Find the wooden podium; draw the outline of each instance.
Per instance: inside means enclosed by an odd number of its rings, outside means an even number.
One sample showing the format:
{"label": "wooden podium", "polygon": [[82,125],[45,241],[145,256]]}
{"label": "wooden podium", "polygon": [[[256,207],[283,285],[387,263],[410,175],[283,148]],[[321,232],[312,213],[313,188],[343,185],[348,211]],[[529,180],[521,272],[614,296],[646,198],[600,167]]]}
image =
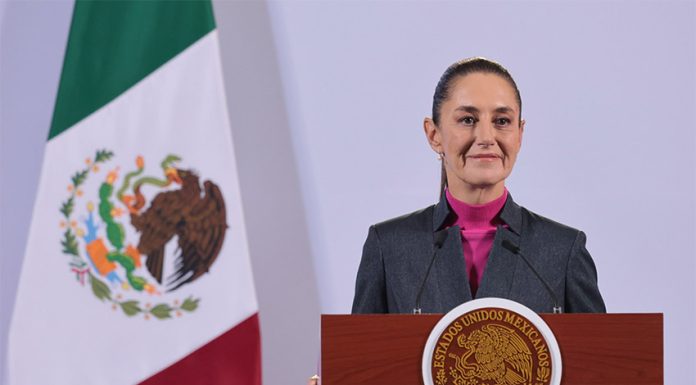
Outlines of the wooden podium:
{"label": "wooden podium", "polygon": [[[562,358],[562,385],[663,385],[663,314],[539,314],[553,332],[558,342]],[[322,358],[321,385],[355,385],[366,384],[395,385],[422,385],[421,362],[424,346],[431,330],[443,315],[321,315]]]}

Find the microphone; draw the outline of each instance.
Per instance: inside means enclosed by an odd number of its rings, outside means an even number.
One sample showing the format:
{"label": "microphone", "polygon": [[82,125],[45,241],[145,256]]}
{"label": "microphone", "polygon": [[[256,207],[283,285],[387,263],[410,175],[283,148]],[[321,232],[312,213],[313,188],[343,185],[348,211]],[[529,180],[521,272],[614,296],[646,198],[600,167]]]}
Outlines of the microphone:
{"label": "microphone", "polygon": [[418,294],[416,298],[416,304],[413,310],[413,314],[421,314],[420,301],[427,279],[429,275],[437,254],[437,252],[442,246],[444,242],[447,237],[447,229],[441,230],[434,233],[434,249],[432,257],[424,278],[420,287]]}
{"label": "microphone", "polygon": [[519,247],[507,239],[502,241],[502,246],[522,258],[539,280],[544,286],[550,295],[552,299],[554,304],[553,311],[554,314],[558,314],[563,313],[562,308],[559,304],[558,300],[555,294],[548,283],[542,277],[525,256],[521,251]]}

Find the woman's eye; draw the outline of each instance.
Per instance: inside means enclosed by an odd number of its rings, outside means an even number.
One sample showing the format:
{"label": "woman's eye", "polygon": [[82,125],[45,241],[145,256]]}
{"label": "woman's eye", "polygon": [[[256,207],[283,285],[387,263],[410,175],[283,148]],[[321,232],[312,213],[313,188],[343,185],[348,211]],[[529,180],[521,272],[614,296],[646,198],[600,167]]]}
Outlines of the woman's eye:
{"label": "woman's eye", "polygon": [[510,119],[506,118],[498,118],[494,120],[494,123],[499,126],[505,126],[510,124]]}
{"label": "woman's eye", "polygon": [[460,122],[466,125],[473,125],[476,121],[474,117],[470,116],[465,116],[460,119]]}

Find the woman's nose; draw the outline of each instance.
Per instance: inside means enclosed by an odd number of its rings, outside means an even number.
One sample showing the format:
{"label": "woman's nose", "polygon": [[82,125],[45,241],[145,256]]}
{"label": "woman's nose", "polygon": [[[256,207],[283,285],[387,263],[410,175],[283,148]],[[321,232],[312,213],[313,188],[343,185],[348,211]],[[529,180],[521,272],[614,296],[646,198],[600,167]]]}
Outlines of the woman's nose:
{"label": "woman's nose", "polygon": [[481,121],[477,126],[475,132],[475,144],[482,146],[489,146],[495,144],[494,136],[495,132],[493,125],[489,122]]}

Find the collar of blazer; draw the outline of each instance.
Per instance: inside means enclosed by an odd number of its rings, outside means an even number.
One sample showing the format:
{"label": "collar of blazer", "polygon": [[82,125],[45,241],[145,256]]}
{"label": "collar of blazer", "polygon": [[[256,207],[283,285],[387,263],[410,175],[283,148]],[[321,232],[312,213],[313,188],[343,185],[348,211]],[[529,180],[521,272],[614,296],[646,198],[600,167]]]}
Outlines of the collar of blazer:
{"label": "collar of blazer", "polygon": [[[499,218],[507,225],[510,230],[519,235],[522,227],[522,211],[519,205],[515,203],[510,192],[508,196]],[[434,232],[442,229],[448,218],[452,214],[452,210],[447,202],[446,196],[444,190],[443,190],[439,201],[434,208],[433,219],[433,230]]]}
{"label": "collar of blazer", "polygon": [[[517,262],[513,263],[517,258],[512,252],[502,246],[503,240],[507,240],[519,246],[521,238],[523,211],[513,200],[510,193],[500,214],[500,218],[507,226],[498,226],[489,257],[476,296],[472,296],[464,262],[463,250],[459,235],[459,226],[452,226],[447,230],[448,234],[458,236],[449,236],[444,243],[434,268],[443,287],[448,288],[442,300],[444,304],[442,310],[447,311],[457,305],[475,298],[494,297],[509,298],[514,278]],[[439,202],[435,205],[433,213],[433,233],[442,230],[452,212],[443,193]]]}

